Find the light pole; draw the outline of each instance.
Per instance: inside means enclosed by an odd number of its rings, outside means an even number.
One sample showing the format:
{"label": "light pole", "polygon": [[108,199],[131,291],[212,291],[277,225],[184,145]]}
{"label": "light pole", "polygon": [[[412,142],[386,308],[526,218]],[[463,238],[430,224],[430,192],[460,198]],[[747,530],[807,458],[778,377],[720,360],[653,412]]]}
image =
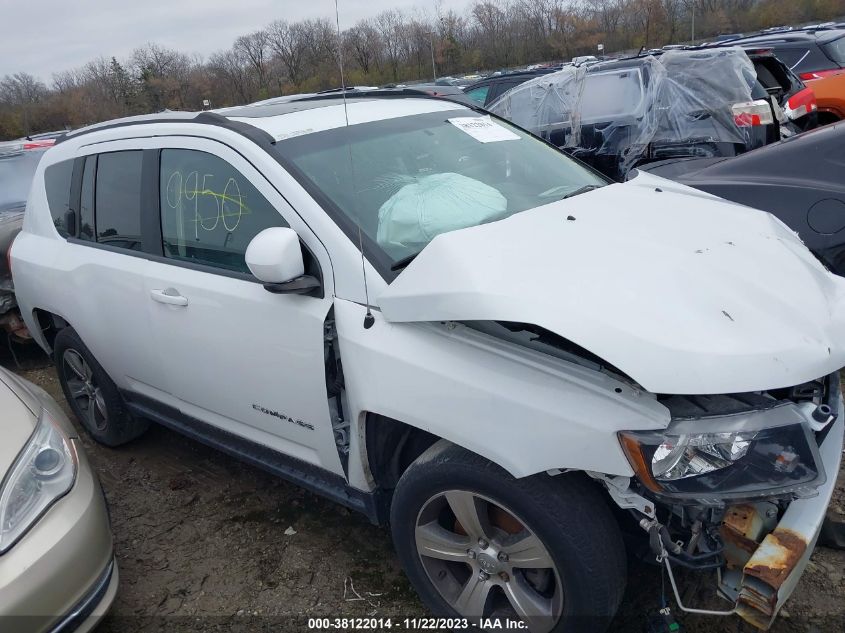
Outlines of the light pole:
{"label": "light pole", "polygon": [[691,44],[695,46],[695,2],[692,3],[691,26]]}
{"label": "light pole", "polygon": [[436,71],[434,49],[433,41],[434,37],[434,31],[429,32],[430,38],[431,63],[432,65],[433,81],[436,82]]}

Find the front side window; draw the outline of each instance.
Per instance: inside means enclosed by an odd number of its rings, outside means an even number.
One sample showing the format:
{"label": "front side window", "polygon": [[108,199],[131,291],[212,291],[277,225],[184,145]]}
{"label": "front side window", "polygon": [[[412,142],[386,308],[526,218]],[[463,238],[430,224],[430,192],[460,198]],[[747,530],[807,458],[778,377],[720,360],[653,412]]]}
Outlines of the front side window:
{"label": "front side window", "polygon": [[389,278],[391,266],[421,250],[438,234],[499,220],[520,212],[554,202],[587,187],[604,186],[608,181],[545,143],[507,123],[463,108],[376,121],[302,135],[280,141],[274,146],[291,173],[331,211],[334,206],[335,220],[357,245],[359,226],[371,261]]}
{"label": "front side window", "polygon": [[160,202],[163,245],[165,257],[220,268],[231,271],[249,273],[244,257],[247,246],[254,236],[266,228],[287,225],[278,211],[243,175],[222,159],[201,151],[177,149],[166,149],[161,152],[160,185]]}
{"label": "front side window", "polygon": [[845,36],[825,44],[823,47],[828,56],[835,62],[840,65],[845,65]]}
{"label": "front side window", "polygon": [[133,250],[142,250],[141,241],[141,177],[143,152],[138,150],[101,153],[97,159],[95,192],[96,228],[97,242],[106,245]]}

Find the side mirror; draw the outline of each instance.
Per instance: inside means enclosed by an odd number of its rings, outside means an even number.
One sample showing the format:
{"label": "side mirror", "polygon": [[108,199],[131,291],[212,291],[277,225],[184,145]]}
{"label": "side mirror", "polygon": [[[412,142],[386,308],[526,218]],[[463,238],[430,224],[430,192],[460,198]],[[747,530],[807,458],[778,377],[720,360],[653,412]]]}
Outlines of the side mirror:
{"label": "side mirror", "polygon": [[286,227],[272,227],[263,230],[252,239],[245,252],[245,260],[249,269],[258,280],[264,282],[264,286],[268,291],[280,294],[307,294],[320,286],[319,280],[309,275],[304,275],[305,270],[301,244],[295,231]]}

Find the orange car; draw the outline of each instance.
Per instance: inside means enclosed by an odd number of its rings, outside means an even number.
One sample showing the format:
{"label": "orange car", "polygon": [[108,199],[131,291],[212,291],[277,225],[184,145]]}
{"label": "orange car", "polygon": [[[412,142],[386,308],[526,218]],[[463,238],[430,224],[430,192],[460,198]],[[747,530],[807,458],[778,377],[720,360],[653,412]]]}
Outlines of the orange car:
{"label": "orange car", "polygon": [[816,96],[818,108],[818,121],[820,125],[831,123],[845,118],[845,72],[826,76],[806,82],[807,86],[811,88]]}

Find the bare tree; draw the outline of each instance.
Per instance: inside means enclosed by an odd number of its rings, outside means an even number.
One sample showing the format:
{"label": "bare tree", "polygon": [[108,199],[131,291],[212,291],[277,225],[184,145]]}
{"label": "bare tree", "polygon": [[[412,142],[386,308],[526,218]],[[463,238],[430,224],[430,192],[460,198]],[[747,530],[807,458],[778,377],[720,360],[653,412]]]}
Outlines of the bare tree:
{"label": "bare tree", "polygon": [[30,74],[21,72],[5,76],[0,82],[0,102],[19,111],[22,119],[23,134],[28,134],[32,132],[30,122],[33,106],[46,97],[48,93],[46,86]]}
{"label": "bare tree", "polygon": [[237,38],[234,44],[234,48],[240,52],[249,62],[256,74],[258,83],[258,90],[262,93],[266,93],[268,80],[270,40],[267,30],[258,30],[246,35]]}
{"label": "bare tree", "polygon": [[7,75],[2,79],[0,79],[0,101],[13,105],[28,105],[36,103],[46,96],[48,91],[44,83],[38,80],[31,74],[21,72],[11,75]]}
{"label": "bare tree", "polygon": [[344,39],[352,54],[353,58],[364,74],[369,74],[371,70],[378,67],[381,44],[378,32],[369,20],[363,20],[344,33]]}
{"label": "bare tree", "polygon": [[391,70],[391,74],[393,81],[398,81],[399,67],[401,62],[403,33],[403,17],[400,11],[396,10],[388,10],[377,15],[375,19],[375,27],[379,33],[382,44],[385,59]]}
{"label": "bare tree", "polygon": [[305,33],[301,24],[289,24],[285,21],[280,20],[272,23],[267,30],[270,48],[280,60],[286,71],[289,81],[298,89],[304,78],[304,69],[305,57],[308,45],[305,37]]}
{"label": "bare tree", "polygon": [[215,81],[217,88],[224,91],[224,95],[221,99],[219,94],[213,95],[216,101],[223,101],[229,103],[244,103],[254,100],[257,91],[246,60],[242,53],[233,48],[226,51],[216,53],[209,58],[209,70]]}
{"label": "bare tree", "polygon": [[435,0],[432,14],[421,8],[404,13],[394,8],[357,23],[339,38],[333,20],[322,18],[289,23],[282,20],[237,38],[230,49],[218,52],[205,61],[151,42],[137,49],[126,60],[106,56],[95,59],[79,68],[55,73],[49,89],[35,77],[21,73],[0,78],[0,138],[14,138],[25,133],[86,124],[123,115],[168,109],[198,109],[206,98],[215,106],[232,105],[287,91],[309,91],[338,86],[338,54],[342,43],[348,83],[380,84],[430,76],[433,55],[440,75],[519,66],[540,61],[555,61],[593,52],[601,42],[609,52],[635,51],[639,47],[687,41],[694,14],[697,38],[727,31],[746,31],[786,21],[828,20],[845,12],[845,0],[818,0],[788,3],[784,0],[475,0],[463,12],[445,8],[447,1]]}

